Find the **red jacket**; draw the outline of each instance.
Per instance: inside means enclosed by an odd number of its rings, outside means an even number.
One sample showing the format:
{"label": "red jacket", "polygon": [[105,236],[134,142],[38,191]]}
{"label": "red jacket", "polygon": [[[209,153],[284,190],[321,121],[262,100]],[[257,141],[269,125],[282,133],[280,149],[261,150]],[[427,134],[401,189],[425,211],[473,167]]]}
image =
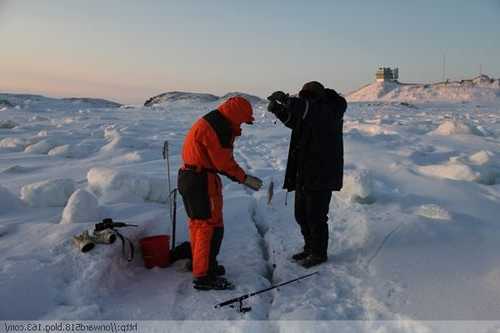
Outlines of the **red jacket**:
{"label": "red jacket", "polygon": [[216,109],[196,121],[187,134],[183,147],[182,156],[184,164],[202,168],[215,170],[219,173],[223,174],[238,182],[244,182],[246,175],[244,171],[237,163],[234,159],[233,152],[233,144],[236,137],[241,135],[241,123],[253,123],[254,119],[251,104],[243,97],[238,96],[230,98]]}

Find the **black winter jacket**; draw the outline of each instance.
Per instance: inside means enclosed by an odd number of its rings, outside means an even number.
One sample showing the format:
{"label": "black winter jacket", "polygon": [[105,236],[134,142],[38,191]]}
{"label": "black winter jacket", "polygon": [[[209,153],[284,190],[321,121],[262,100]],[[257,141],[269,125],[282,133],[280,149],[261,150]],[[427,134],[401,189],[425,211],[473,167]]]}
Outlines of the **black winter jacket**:
{"label": "black winter jacket", "polygon": [[297,97],[288,97],[284,108],[275,112],[276,116],[288,127],[292,129],[285,179],[283,188],[289,191],[293,191],[297,189],[312,190],[323,190],[340,191],[343,183],[343,116],[347,106],[346,100],[331,89],[325,89],[322,95],[314,100],[308,100]]}

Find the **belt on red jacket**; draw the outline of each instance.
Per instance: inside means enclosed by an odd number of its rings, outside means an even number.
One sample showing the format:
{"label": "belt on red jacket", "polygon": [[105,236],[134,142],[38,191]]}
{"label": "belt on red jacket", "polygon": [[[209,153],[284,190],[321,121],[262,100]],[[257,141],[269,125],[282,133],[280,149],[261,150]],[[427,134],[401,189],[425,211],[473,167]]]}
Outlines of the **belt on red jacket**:
{"label": "belt on red jacket", "polygon": [[188,164],[184,164],[183,167],[184,169],[188,169],[193,170],[197,172],[202,172],[204,171],[216,174],[219,172],[215,169],[209,168],[207,168],[200,166]]}

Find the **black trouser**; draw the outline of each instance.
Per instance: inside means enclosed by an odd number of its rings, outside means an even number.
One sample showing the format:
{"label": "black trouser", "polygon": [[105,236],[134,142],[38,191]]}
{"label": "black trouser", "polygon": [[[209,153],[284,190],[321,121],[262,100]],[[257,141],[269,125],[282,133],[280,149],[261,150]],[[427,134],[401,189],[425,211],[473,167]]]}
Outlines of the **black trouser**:
{"label": "black trouser", "polygon": [[221,246],[223,238],[224,231],[224,227],[218,227],[214,229],[214,231],[211,242],[210,249],[209,270],[208,275],[213,276],[215,276],[215,273],[218,263],[216,258],[220,251]]}
{"label": "black trouser", "polygon": [[329,235],[328,224],[327,225],[330,200],[331,200],[332,192],[328,190],[315,191],[301,190],[296,190],[295,197],[295,218],[300,227],[305,242],[304,251],[310,251],[313,255],[326,256],[327,252]]}

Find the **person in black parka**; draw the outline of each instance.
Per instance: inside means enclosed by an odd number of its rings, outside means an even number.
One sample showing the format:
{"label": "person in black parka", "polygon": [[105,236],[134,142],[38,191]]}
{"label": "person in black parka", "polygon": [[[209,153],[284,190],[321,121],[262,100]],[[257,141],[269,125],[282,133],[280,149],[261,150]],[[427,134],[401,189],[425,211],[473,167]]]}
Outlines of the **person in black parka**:
{"label": "person in black parka", "polygon": [[304,238],[304,250],[291,257],[307,268],[320,264],[327,260],[328,234],[328,214],[332,191],[340,191],[342,187],[343,173],[343,116],[347,106],[346,100],[332,89],[325,88],[322,84],[316,81],[305,83],[297,97],[292,97],[279,90],[268,97],[269,102],[268,109],[286,126],[292,130],[285,179],[283,188],[289,191],[295,191],[295,217]]}

